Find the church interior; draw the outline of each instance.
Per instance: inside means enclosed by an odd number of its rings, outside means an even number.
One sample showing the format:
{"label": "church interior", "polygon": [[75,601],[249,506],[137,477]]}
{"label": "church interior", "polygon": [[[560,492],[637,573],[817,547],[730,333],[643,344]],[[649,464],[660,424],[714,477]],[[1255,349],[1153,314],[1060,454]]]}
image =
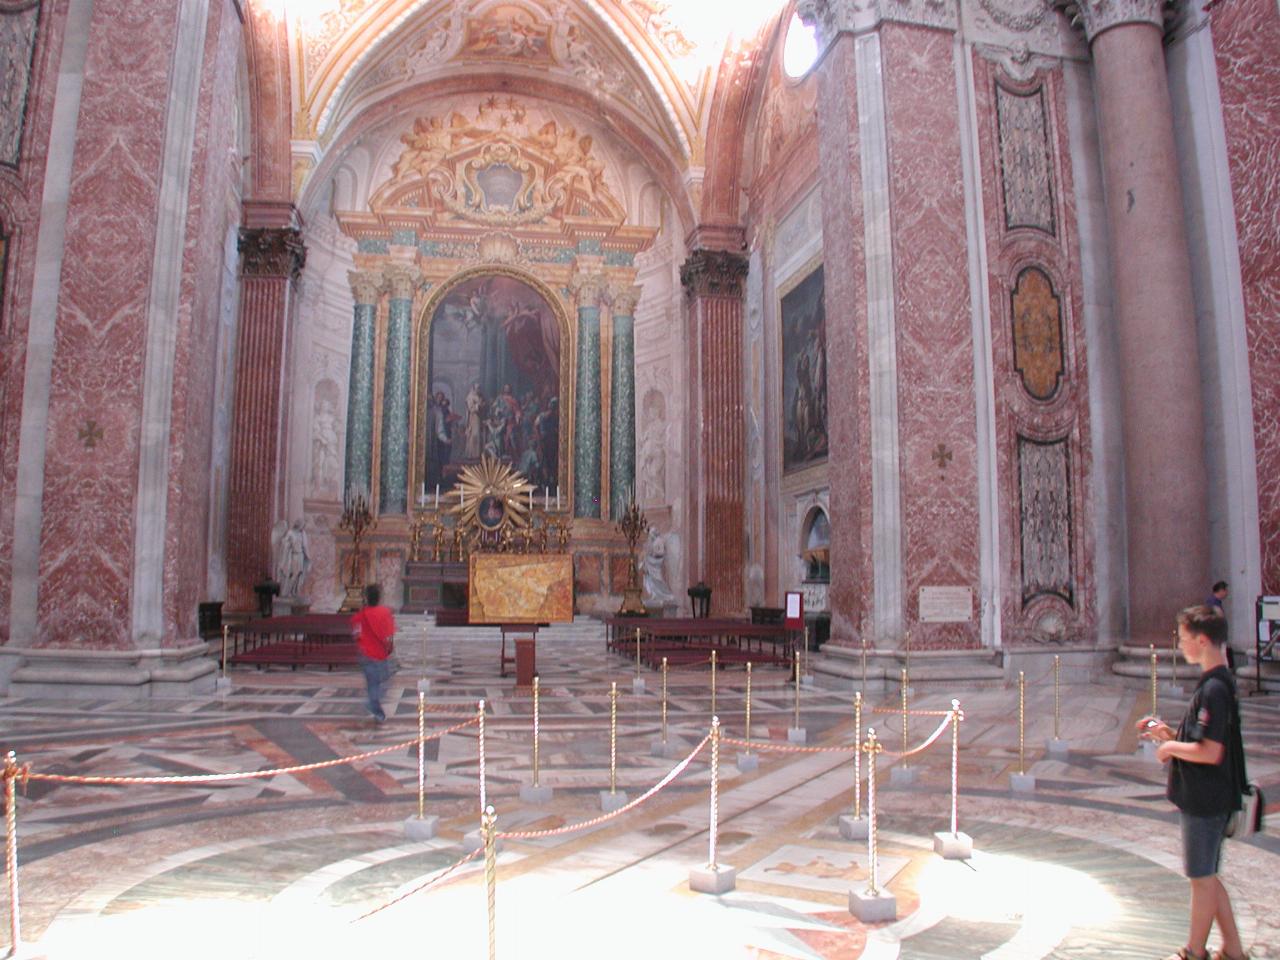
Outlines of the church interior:
{"label": "church interior", "polygon": [[[1070,958],[1165,956],[1184,943],[1188,892],[1164,769],[1134,727],[1144,715],[1181,716],[1198,672],[1179,651],[1175,613],[1208,601],[1226,616],[1251,780],[1280,791],[1280,402],[1280,3],[1259,0],[641,0],[0,0],[0,733],[7,828],[1,947],[14,957],[230,957],[329,956],[402,947],[467,957]],[[1227,843],[1223,874],[1251,958],[1280,957],[1280,842],[1273,827]],[[349,618],[374,583],[399,624],[383,724],[371,721]]]}

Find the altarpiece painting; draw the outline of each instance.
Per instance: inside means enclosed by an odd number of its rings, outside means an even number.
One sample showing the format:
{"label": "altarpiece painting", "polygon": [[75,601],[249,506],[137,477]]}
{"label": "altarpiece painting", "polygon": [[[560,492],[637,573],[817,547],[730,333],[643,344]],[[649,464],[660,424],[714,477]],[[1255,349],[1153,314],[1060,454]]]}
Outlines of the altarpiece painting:
{"label": "altarpiece painting", "polygon": [[424,367],[418,380],[418,436],[424,489],[452,488],[463,468],[487,454],[511,466],[538,489],[553,493],[560,484],[562,385],[565,380],[561,320],[547,296],[530,282],[512,274],[494,271],[471,275],[448,289],[435,305],[427,322]]}
{"label": "altarpiece painting", "polygon": [[828,450],[826,356],[823,266],[819,265],[782,295],[780,308],[782,343],[783,445],[783,470],[788,473],[826,459]]}

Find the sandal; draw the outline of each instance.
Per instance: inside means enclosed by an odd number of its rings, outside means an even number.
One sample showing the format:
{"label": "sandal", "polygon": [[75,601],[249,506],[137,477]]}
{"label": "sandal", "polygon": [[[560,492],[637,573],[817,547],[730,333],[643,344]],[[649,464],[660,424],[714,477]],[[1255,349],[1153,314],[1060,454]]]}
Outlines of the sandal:
{"label": "sandal", "polygon": [[1232,957],[1223,950],[1213,950],[1209,952],[1209,960],[1250,960],[1249,955],[1246,953],[1237,958]]}
{"label": "sandal", "polygon": [[1212,958],[1207,955],[1203,956],[1198,955],[1188,948],[1184,946],[1175,953],[1166,958],[1166,960],[1216,960],[1216,958]]}

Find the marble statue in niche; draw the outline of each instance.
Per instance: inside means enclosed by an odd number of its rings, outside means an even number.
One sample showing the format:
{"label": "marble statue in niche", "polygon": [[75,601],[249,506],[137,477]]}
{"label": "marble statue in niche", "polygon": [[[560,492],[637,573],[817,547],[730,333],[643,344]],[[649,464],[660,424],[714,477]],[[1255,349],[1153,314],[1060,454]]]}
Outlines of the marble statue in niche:
{"label": "marble statue in niche", "polygon": [[677,603],[676,596],[669,586],[665,567],[669,550],[679,542],[675,533],[661,534],[650,527],[642,561],[643,571],[643,593],[645,604],[662,608]]}
{"label": "marble statue in niche", "polygon": [[25,119],[40,9],[39,0],[25,5],[19,3],[16,10],[0,7],[0,162],[16,168],[18,164]]}
{"label": "marble statue in niche", "polygon": [[783,295],[781,302],[783,414],[783,469],[787,473],[826,459],[828,449],[826,357],[823,269],[820,265]]}
{"label": "marble statue in niche", "polygon": [[296,598],[300,596],[305,579],[311,567],[309,544],[303,520],[297,519],[290,525],[283,521],[279,522],[273,531],[273,543],[275,547],[275,579],[280,585],[280,595],[284,598]]}
{"label": "marble statue in niche", "polygon": [[1018,455],[1020,501],[1022,602],[1024,607],[1038,596],[1054,595],[1074,606],[1072,555],[1073,532],[1068,444],[1066,439],[1044,442],[1018,436]]}
{"label": "marble statue in niche", "polygon": [[560,485],[561,335],[558,317],[541,292],[516,276],[494,273],[473,276],[451,288],[432,313],[428,334],[425,400],[420,419],[424,487],[452,487],[464,467],[487,454],[511,465],[538,488],[553,490]]}
{"label": "marble statue in niche", "polygon": [[655,387],[647,390],[642,403],[642,422],[644,426],[641,442],[639,472],[641,502],[648,504],[661,504],[666,502],[666,473],[669,426],[667,422],[666,401],[663,393]]}
{"label": "marble statue in niche", "polygon": [[343,451],[340,445],[337,394],[337,385],[328,379],[317,385],[312,424],[312,490],[315,495],[338,495]]}

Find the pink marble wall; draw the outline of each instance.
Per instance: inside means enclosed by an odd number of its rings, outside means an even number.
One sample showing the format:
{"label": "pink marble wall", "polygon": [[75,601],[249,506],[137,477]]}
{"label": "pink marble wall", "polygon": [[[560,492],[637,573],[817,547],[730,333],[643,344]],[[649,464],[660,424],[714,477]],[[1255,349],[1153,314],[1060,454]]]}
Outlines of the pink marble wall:
{"label": "pink marble wall", "polygon": [[[1028,81],[1017,81],[975,52],[973,60],[987,248],[992,343],[998,480],[1003,642],[1008,646],[1045,639],[1045,627],[1061,625],[1063,639],[1094,641],[1097,622],[1093,526],[1088,489],[1092,460],[1089,427],[1087,365],[1074,186],[1066,121],[1067,112],[1062,69],[1041,71]],[[1024,608],[1022,600],[1020,494],[1017,436],[1046,440],[1067,438],[1070,470],[1074,604],[1048,597],[1035,599]],[[1007,228],[996,101],[997,81],[1010,91],[1026,95],[1042,88],[1050,157],[1048,190],[1052,194],[1053,233],[1031,228]],[[1031,265],[1049,274],[1060,303],[1063,328],[1064,373],[1056,394],[1044,402],[1029,395],[1015,366],[1010,298],[1020,272]]]}
{"label": "pink marble wall", "polygon": [[3,304],[3,325],[0,329],[0,463],[0,643],[9,641],[14,505],[31,290],[49,134],[55,92],[58,61],[67,10],[63,4],[43,4],[41,12],[26,111],[26,121],[18,170],[0,165],[0,220],[11,237]]}
{"label": "pink marble wall", "polygon": [[1280,161],[1275,152],[1276,131],[1280,129],[1280,11],[1272,0],[1233,0],[1213,6],[1212,26],[1237,223],[1249,352],[1257,456],[1263,593],[1280,593]]}
{"label": "pink marble wall", "polygon": [[[966,265],[965,210],[951,33],[889,24],[881,30],[888,126],[896,304],[899,424],[904,562],[904,621],[914,648],[967,646],[979,643],[976,599],[979,593],[976,455],[972,333]],[[975,597],[975,620],[962,624],[919,624],[918,589],[927,585],[971,587]],[[932,454],[942,443],[952,456],[941,469]]]}
{"label": "pink marble wall", "polygon": [[849,162],[823,164],[822,185],[824,259],[841,268],[825,270],[825,294],[828,394],[833,399],[828,408],[828,476],[841,478],[830,490],[831,568],[841,572],[831,583],[828,596],[832,617],[832,643],[852,643],[861,639],[864,613],[870,606],[874,572],[870,555],[872,540],[870,503],[871,465],[865,441],[870,435],[868,370],[865,351],[867,289],[853,37],[845,35],[838,39],[820,67],[818,101],[818,140],[821,157],[849,158]]}
{"label": "pink marble wall", "polygon": [[[176,7],[159,9],[143,0],[108,0],[94,5],[71,185],[51,387],[40,559],[39,644],[113,649],[130,647],[129,617],[147,301],[150,280],[163,135]],[[78,434],[89,419],[101,425],[103,437],[90,449]]]}
{"label": "pink marble wall", "polygon": [[234,148],[233,112],[224,108],[235,100],[238,51],[242,42],[240,21],[228,5],[212,4],[206,36],[206,66],[201,85],[192,170],[178,340],[175,355],[171,439],[172,465],[169,483],[164,584],[166,643],[188,639],[196,635],[197,604],[204,600],[208,557],[208,509],[215,366],[224,239],[229,227],[239,220],[238,166],[231,154]]}

